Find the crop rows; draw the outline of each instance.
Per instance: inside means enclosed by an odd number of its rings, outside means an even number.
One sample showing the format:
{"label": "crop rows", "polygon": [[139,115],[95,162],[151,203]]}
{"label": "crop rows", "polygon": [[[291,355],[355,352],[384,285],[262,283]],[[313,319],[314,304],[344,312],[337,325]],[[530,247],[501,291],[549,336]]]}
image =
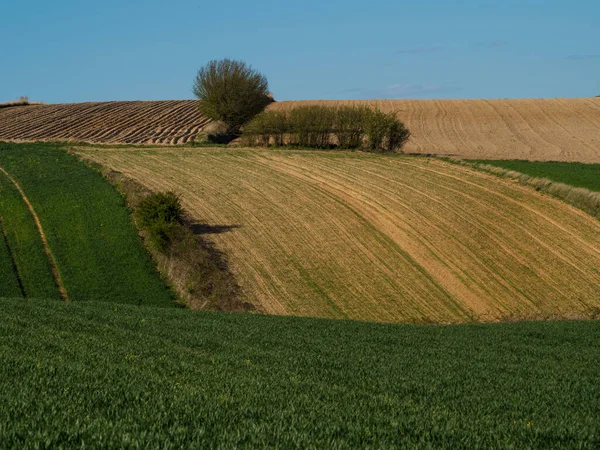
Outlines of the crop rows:
{"label": "crop rows", "polygon": [[7,448],[361,448],[598,448],[600,444],[600,384],[598,374],[600,321],[444,326],[396,326],[357,322],[321,320],[86,303],[28,302],[0,299],[0,443]]}
{"label": "crop rows", "polygon": [[327,105],[364,104],[379,108],[384,112],[397,111],[399,117],[411,131],[411,137],[404,150],[409,153],[434,154],[448,155],[479,159],[514,159],[575,161],[600,164],[600,98],[576,99],[514,99],[492,100],[397,100],[284,102],[273,104],[272,108],[291,108],[298,105],[313,104]]}
{"label": "crop rows", "polygon": [[[379,108],[384,112],[395,111],[411,132],[411,137],[404,151],[411,153],[452,155],[478,159],[516,159],[573,161],[600,163],[600,98],[583,99],[487,100],[400,100],[276,102],[270,108],[281,109],[310,104],[330,105],[363,104]],[[0,140],[65,140],[102,143],[159,144],[183,144],[193,139],[209,121],[198,112],[195,100],[177,101],[142,101],[20,106],[0,109]]]}
{"label": "crop rows", "polygon": [[463,167],[426,158],[394,157],[346,152],[150,149],[82,149],[82,153],[131,177],[155,190],[173,190],[181,194],[185,208],[205,224],[230,230],[212,236],[216,244],[227,256],[248,301],[269,313],[393,322],[412,321],[450,322],[555,317],[587,317],[600,307],[600,222],[566,204],[507,181]]}
{"label": "crop rows", "polygon": [[107,143],[154,144],[183,144],[192,140],[208,122],[198,111],[196,101],[129,101],[127,102],[110,102],[23,106],[0,109],[0,140],[29,141],[45,141],[50,140]]}

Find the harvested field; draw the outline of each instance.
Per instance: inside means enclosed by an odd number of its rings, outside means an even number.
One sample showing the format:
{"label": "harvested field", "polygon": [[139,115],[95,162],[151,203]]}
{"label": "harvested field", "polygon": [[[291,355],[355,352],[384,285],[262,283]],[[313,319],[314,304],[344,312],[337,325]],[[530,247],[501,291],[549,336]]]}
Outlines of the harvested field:
{"label": "harvested field", "polygon": [[102,143],[149,144],[184,144],[193,139],[209,121],[198,113],[196,101],[130,101],[124,102],[81,103],[69,104],[23,106],[0,109],[0,140],[21,141],[49,141],[53,140]]}
{"label": "harvested field", "polygon": [[436,154],[479,159],[513,159],[571,161],[591,163],[600,163],[600,98],[583,98],[579,99],[522,99],[478,100],[404,100],[283,102],[274,104],[274,108],[288,108],[301,104],[323,104],[327,105],[364,104],[377,107],[384,111],[398,111],[398,116],[411,130],[412,136],[404,150],[409,153]]}
{"label": "harvested field", "polygon": [[[573,161],[600,164],[600,98],[578,99],[490,100],[381,100],[363,102],[386,111],[398,111],[399,118],[404,121],[412,132],[412,137],[404,150],[409,153],[438,154],[479,159],[515,159]],[[195,100],[172,101],[115,102],[25,106],[0,109],[0,140],[66,140],[97,143],[156,144],[183,144],[193,139],[208,122],[196,109]],[[308,102],[284,102],[272,104],[271,108],[288,108],[301,104],[336,104],[359,103],[359,101],[312,101]]]}
{"label": "harvested field", "polygon": [[391,322],[455,322],[557,317],[572,318],[591,317],[600,307],[600,222],[573,207],[506,180],[460,166],[426,158],[394,157],[348,152],[269,151],[206,149],[140,149],[80,148],[79,153],[139,181],[153,190],[173,190],[182,194],[183,205],[203,224],[218,248],[226,253],[247,301],[268,313]]}

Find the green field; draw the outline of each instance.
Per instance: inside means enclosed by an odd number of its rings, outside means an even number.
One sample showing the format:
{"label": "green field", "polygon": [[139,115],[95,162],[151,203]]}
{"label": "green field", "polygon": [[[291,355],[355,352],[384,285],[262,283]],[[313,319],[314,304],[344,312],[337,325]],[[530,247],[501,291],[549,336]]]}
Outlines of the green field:
{"label": "green field", "polygon": [[[172,305],[172,293],[162,280],[142,245],[128,210],[118,191],[105,180],[100,173],[86,166],[59,146],[51,144],[0,144],[0,164],[19,184],[27,196],[39,218],[69,298],[74,301],[88,300],[157,305]],[[30,214],[16,189],[12,188],[6,177],[0,173],[2,194],[0,209],[11,247],[28,297],[58,298],[56,285],[48,272],[48,258],[44,255],[39,235]]]}
{"label": "green field", "polygon": [[371,324],[367,323],[182,310],[96,303],[65,303],[0,299],[0,442],[7,447],[78,447],[194,448],[383,448],[397,447],[598,448],[600,444],[600,322],[547,322],[492,325],[427,326]]}
{"label": "green field", "polygon": [[600,164],[589,164],[573,162],[547,162],[514,160],[480,160],[472,162],[479,162],[512,170],[538,178],[544,178],[574,186],[600,192]]}
{"label": "green field", "polygon": [[0,297],[23,297],[23,291],[19,283],[13,257],[9,248],[2,229],[2,221],[0,221]]}
{"label": "green field", "polygon": [[10,180],[4,173],[0,172],[0,214],[5,235],[5,241],[3,245],[11,258],[3,258],[2,271],[10,271],[16,277],[17,273],[21,281],[24,293],[26,297],[51,299],[52,298],[60,299],[59,291],[53,276],[51,266],[43,246],[42,241],[31,214],[21,195]]}

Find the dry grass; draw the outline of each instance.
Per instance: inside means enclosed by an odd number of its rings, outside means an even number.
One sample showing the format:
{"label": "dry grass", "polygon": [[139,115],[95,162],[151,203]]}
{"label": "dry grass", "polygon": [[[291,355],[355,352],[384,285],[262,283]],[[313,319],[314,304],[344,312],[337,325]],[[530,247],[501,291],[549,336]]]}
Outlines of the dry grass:
{"label": "dry grass", "polygon": [[499,176],[504,178],[508,178],[516,181],[523,185],[532,187],[538,191],[549,194],[574,206],[600,219],[600,192],[596,192],[585,188],[575,187],[564,183],[558,182],[545,178],[534,177],[520,172],[486,164],[475,163],[464,160],[453,161],[461,164]]}
{"label": "dry grass", "polygon": [[357,319],[387,322],[454,322],[553,317],[581,318],[600,307],[600,221],[564,203],[510,181],[455,164],[423,158],[392,157],[346,152],[301,152],[238,150],[81,148],[80,152],[133,178],[155,191],[173,190],[182,194],[184,207],[199,220],[221,231],[212,235],[212,241],[226,254],[246,301],[267,312],[275,314]]}

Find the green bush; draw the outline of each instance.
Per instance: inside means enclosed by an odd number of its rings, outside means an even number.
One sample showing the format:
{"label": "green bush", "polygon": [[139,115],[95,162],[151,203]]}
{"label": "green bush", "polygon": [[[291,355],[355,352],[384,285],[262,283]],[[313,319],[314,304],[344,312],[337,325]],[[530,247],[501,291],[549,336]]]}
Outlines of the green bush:
{"label": "green bush", "polygon": [[363,106],[342,106],[337,109],[334,125],[334,134],[337,139],[337,143],[340,148],[353,149],[362,147],[365,131],[366,119],[371,112],[370,108]]}
{"label": "green bush", "polygon": [[172,223],[182,223],[182,213],[183,211],[179,197],[176,193],[170,192],[161,192],[150,195],[141,201],[136,211],[136,216],[139,222],[142,227],[147,227],[159,222]]}
{"label": "green bush", "polygon": [[395,113],[390,113],[390,119],[388,128],[387,133],[385,145],[384,149],[390,152],[399,151],[410,138],[410,132],[402,122],[398,120]]}
{"label": "green bush", "polygon": [[396,113],[392,112],[388,113],[384,113],[378,110],[371,110],[367,115],[367,138],[369,150],[381,150],[391,152],[400,150],[410,137],[410,133],[403,123],[397,119]]}
{"label": "green bush", "polygon": [[208,118],[221,121],[227,126],[227,133],[234,136],[239,134],[240,127],[246,123],[263,110],[273,100],[269,93],[268,82],[265,76],[242,61],[224,59],[210,61],[207,65],[200,69],[195,79],[193,90],[194,94],[199,100],[199,107],[202,114]]}
{"label": "green bush", "polygon": [[247,145],[257,145],[266,146],[272,143],[277,146],[284,146],[286,137],[290,130],[289,122],[285,114],[275,111],[265,111],[249,123],[245,128],[244,138]]}
{"label": "green bush", "polygon": [[330,107],[318,105],[301,106],[288,110],[269,110],[258,115],[244,127],[243,133],[244,143],[251,146],[288,145],[296,147],[325,149],[334,147],[352,149],[360,148],[373,151],[400,151],[410,136],[410,132],[396,116],[394,112],[386,113],[363,106]]}
{"label": "green bush", "polygon": [[388,116],[384,113],[375,109],[367,115],[366,120],[367,148],[370,150],[376,150],[382,148],[386,133],[388,130],[389,125]]}
{"label": "green bush", "polygon": [[292,109],[287,115],[289,126],[291,133],[290,140],[290,144],[310,148],[326,148],[330,147],[330,137],[333,130],[333,126],[335,118],[335,109],[323,106],[304,106]]}
{"label": "green bush", "polygon": [[183,209],[178,195],[172,192],[161,192],[150,195],[141,201],[136,210],[135,215],[139,225],[143,229],[147,231],[150,240],[155,247],[161,251],[166,251],[174,237],[174,233],[183,222]]}

